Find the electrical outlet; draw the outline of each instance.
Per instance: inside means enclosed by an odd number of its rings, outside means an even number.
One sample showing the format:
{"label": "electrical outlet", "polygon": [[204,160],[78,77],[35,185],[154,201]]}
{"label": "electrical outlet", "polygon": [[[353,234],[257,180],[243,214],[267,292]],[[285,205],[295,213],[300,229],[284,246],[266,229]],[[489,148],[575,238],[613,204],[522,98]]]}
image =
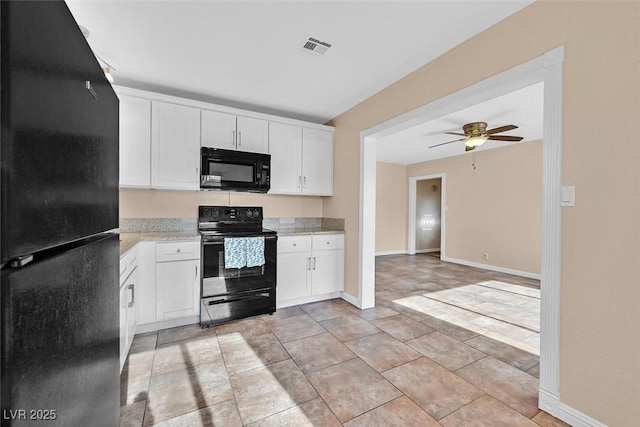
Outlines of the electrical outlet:
{"label": "electrical outlet", "polygon": [[483,253],[483,258],[484,260],[488,260],[488,253]]}

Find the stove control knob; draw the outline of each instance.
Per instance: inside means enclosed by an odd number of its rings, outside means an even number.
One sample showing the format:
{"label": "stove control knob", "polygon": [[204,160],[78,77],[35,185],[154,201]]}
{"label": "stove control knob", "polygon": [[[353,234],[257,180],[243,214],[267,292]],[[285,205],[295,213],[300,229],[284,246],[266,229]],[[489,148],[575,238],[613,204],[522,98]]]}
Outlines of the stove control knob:
{"label": "stove control knob", "polygon": [[211,216],[216,217],[218,217],[220,213],[219,209],[213,209],[212,214]]}
{"label": "stove control knob", "polygon": [[245,213],[246,216],[250,218],[252,215],[252,213],[250,209],[247,209]]}

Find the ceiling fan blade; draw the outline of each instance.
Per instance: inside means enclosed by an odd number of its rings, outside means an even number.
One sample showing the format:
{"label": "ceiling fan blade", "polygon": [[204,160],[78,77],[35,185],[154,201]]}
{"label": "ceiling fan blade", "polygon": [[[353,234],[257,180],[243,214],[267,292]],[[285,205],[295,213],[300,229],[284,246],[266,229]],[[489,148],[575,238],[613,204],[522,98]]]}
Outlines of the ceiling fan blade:
{"label": "ceiling fan blade", "polygon": [[516,136],[498,135],[492,135],[487,139],[492,140],[515,142],[523,140],[523,137]]}
{"label": "ceiling fan blade", "polygon": [[475,149],[475,146],[466,146],[465,144],[465,152],[471,151]]}
{"label": "ceiling fan blade", "polygon": [[467,135],[463,133],[449,132],[443,132],[446,134],[461,136],[465,136],[466,137]]}
{"label": "ceiling fan blade", "polygon": [[508,125],[504,126],[488,130],[485,132],[490,135],[497,133],[499,133],[515,129],[519,128],[517,127],[519,126],[511,125]]}
{"label": "ceiling fan blade", "polygon": [[432,148],[443,145],[449,144],[455,142],[461,141],[465,139],[466,138],[461,138],[463,139],[459,139],[446,142],[430,146],[427,148]]}

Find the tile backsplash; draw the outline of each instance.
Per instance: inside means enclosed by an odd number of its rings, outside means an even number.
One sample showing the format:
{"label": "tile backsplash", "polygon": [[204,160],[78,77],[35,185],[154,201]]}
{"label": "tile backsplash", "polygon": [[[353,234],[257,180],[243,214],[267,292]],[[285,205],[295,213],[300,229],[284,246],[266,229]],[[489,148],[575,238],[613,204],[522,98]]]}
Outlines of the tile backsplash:
{"label": "tile backsplash", "polygon": [[121,233],[134,233],[157,232],[188,232],[197,230],[197,218],[120,218],[119,227]]}

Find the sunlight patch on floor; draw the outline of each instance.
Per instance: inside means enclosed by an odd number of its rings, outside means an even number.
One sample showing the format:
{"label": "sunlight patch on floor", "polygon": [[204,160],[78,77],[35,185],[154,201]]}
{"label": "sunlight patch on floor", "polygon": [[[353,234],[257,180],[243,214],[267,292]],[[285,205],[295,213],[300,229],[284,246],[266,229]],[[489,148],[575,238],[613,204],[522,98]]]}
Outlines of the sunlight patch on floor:
{"label": "sunlight patch on floor", "polygon": [[455,325],[489,337],[539,356],[540,305],[540,291],[536,289],[497,281],[485,281],[467,285],[423,293],[393,300],[393,302],[411,310],[451,323]]}

